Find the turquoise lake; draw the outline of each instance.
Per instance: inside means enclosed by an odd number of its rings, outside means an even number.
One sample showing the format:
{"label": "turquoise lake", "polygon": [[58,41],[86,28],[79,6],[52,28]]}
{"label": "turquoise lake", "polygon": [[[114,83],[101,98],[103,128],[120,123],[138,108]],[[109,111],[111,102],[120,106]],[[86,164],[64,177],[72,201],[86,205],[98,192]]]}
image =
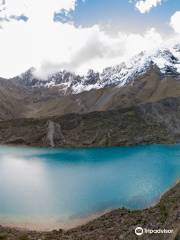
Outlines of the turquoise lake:
{"label": "turquoise lake", "polygon": [[180,145],[146,145],[148,146],[107,148],[79,149],[52,149],[0,147],[0,219],[5,218],[11,219],[20,218],[50,218],[55,217],[61,221],[67,221],[70,219],[78,217],[85,217],[109,209],[124,207],[135,209],[139,209],[147,207],[154,203],[159,199],[160,195],[175,183],[180,177]]}

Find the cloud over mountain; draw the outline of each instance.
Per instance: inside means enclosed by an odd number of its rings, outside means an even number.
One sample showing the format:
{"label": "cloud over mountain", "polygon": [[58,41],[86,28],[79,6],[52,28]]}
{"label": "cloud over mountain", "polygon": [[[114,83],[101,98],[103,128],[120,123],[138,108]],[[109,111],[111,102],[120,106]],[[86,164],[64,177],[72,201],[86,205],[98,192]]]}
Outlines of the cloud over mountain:
{"label": "cloud over mountain", "polygon": [[179,25],[180,21],[180,11],[176,11],[178,12],[175,12],[171,18],[171,19],[170,23],[173,28],[175,32],[180,34],[180,23]]}
{"label": "cloud over mountain", "polygon": [[[107,66],[114,65],[144,50],[151,51],[161,45],[165,40],[155,28],[148,29],[142,34],[121,32],[120,30],[114,35],[103,30],[100,24],[87,27],[77,26],[73,23],[54,22],[53,17],[55,12],[64,11],[70,12],[75,10],[77,2],[74,0],[19,0],[3,0],[0,6],[0,50],[1,54],[0,61],[0,74],[4,77],[11,77],[24,71],[33,66],[39,69],[38,75],[45,75],[49,72],[65,69],[77,72],[85,72],[91,68],[99,70]],[[171,20],[171,25],[177,33],[176,24],[177,20],[175,15]],[[23,16],[27,17],[27,21],[20,17]]]}

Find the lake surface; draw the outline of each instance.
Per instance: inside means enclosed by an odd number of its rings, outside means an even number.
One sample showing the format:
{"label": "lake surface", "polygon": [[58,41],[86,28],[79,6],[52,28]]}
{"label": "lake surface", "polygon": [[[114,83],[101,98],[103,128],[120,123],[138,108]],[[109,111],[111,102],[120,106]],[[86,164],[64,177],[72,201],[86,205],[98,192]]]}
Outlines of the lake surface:
{"label": "lake surface", "polygon": [[106,148],[84,149],[41,149],[0,147],[0,219],[22,219],[25,221],[31,218],[37,220],[41,218],[46,220],[54,218],[57,221],[68,221],[73,218],[84,217],[109,209],[120,207],[124,207],[136,209],[147,207],[157,201],[161,194],[174,184],[180,177],[180,145],[151,145],[149,146]]}

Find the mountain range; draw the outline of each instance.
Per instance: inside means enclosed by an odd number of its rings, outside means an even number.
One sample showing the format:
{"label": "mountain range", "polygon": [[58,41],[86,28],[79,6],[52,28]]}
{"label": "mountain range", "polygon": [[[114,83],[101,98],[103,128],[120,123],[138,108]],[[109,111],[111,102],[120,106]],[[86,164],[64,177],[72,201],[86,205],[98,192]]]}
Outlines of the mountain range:
{"label": "mountain range", "polygon": [[150,54],[143,51],[129,60],[118,65],[106,68],[101,72],[96,72],[90,69],[87,74],[83,76],[65,70],[50,74],[44,79],[40,78],[36,76],[36,69],[32,68],[18,76],[10,79],[0,78],[0,143],[5,144],[19,144],[44,146],[87,146],[124,145],[144,143],[163,142],[176,142],[180,132],[180,118],[179,114],[180,104],[180,43],[170,48],[159,49]]}
{"label": "mountain range", "polygon": [[147,73],[154,65],[159,69],[162,76],[169,75],[173,76],[179,74],[180,74],[180,45],[176,45],[170,49],[159,49],[155,51],[152,55],[142,52],[129,60],[118,65],[111,67],[105,68],[101,73],[89,70],[87,74],[83,76],[78,75],[71,72],[65,71],[60,71],[53,74],[47,75],[46,79],[36,78],[35,75],[36,69],[32,68],[26,72],[17,77],[16,81],[26,86],[37,87],[45,87],[47,88],[58,87],[60,91],[63,95],[76,94],[94,89],[99,89],[107,87],[111,87],[115,86],[120,87],[127,85],[133,84],[133,81]]}

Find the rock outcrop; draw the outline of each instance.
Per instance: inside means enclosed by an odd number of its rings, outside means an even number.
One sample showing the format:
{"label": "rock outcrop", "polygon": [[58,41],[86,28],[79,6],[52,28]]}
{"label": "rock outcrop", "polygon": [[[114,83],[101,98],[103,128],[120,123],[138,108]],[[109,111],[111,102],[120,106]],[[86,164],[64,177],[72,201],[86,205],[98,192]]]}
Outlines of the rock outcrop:
{"label": "rock outcrop", "polygon": [[54,122],[50,120],[49,120],[47,124],[48,126],[47,134],[46,141],[47,139],[47,144],[51,146],[51,147],[55,147],[57,144],[57,143],[61,142],[64,143],[65,141],[64,135],[63,135],[60,124]]}

